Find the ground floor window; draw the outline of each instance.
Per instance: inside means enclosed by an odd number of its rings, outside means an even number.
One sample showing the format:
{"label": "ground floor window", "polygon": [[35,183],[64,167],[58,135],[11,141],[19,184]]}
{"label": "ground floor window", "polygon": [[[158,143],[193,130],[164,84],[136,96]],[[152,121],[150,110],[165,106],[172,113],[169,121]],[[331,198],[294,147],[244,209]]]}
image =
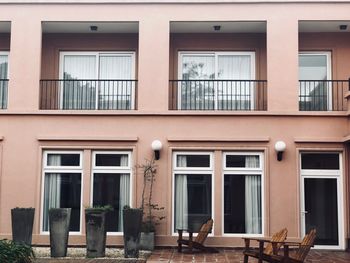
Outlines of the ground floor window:
{"label": "ground floor window", "polygon": [[108,212],[106,216],[106,228],[107,232],[123,232],[123,209],[125,205],[130,205],[130,179],[131,171],[130,160],[131,152],[94,152],[93,175],[93,206],[102,206],[109,205],[113,207],[113,211]]}
{"label": "ground floor window", "polygon": [[263,173],[262,166],[262,153],[224,153],[224,233],[229,234],[262,234],[262,188],[262,178]]}
{"label": "ground floor window", "polygon": [[174,153],[174,161],[173,165],[174,179],[174,232],[178,229],[190,229],[197,233],[202,224],[212,217],[212,153]]}
{"label": "ground floor window", "polygon": [[72,208],[71,214],[70,231],[80,232],[81,200],[82,163],[81,152],[44,152],[44,186],[43,209],[43,218],[42,231],[49,231],[49,209],[54,208]]}

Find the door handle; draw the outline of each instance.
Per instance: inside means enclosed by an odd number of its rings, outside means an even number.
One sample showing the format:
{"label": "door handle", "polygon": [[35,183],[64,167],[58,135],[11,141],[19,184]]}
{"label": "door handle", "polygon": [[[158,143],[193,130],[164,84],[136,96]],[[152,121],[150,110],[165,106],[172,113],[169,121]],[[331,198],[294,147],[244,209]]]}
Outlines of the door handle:
{"label": "door handle", "polygon": [[309,211],[303,211],[300,213],[305,214],[309,213],[307,212]]}

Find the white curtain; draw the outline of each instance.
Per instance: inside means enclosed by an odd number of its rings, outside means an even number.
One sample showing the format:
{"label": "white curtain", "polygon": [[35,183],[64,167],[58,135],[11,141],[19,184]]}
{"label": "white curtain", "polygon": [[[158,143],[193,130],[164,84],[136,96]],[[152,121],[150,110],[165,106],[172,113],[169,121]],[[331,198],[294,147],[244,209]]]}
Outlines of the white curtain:
{"label": "white curtain", "polygon": [[213,82],[203,81],[204,80],[211,80],[215,79],[215,55],[192,55],[182,55],[182,80],[193,80],[191,81],[183,81],[179,88],[181,91],[181,109],[214,109],[214,87]]}
{"label": "white curtain", "polygon": [[252,70],[251,67],[251,55],[218,55],[218,79],[227,80],[233,80],[231,81],[218,82],[217,86],[218,98],[218,109],[230,110],[235,109],[245,110],[250,109],[251,105],[252,94],[251,93],[253,85],[252,82],[246,81],[233,81],[236,80],[251,80],[252,76],[251,75]]}
{"label": "white curtain", "polygon": [[[61,175],[58,173],[47,173],[46,175],[45,173],[44,194],[44,202],[43,225],[43,230],[48,232],[49,228],[49,222],[48,213],[50,208],[60,208],[61,190]],[[57,166],[61,165],[61,156],[58,154],[50,154],[48,155],[47,164],[49,166]]]}
{"label": "white curtain", "polygon": [[106,80],[114,80],[112,81],[101,81],[99,88],[99,109],[132,109],[133,107],[132,103],[133,89],[134,83],[126,80],[130,80],[134,78],[132,71],[133,70],[132,59],[132,54],[127,54],[123,55],[100,55],[99,62],[99,79]]}
{"label": "white curtain", "polygon": [[[120,180],[119,199],[120,197],[119,204],[119,220],[118,231],[121,232],[123,231],[123,209],[125,205],[130,205],[130,175],[128,174],[121,174],[120,176]],[[121,158],[121,166],[128,166],[128,155],[122,155]]]}
{"label": "white curtain", "polygon": [[[178,173],[175,177],[175,214],[176,218],[175,219],[175,229],[187,229],[188,227],[188,194],[187,175],[179,174]],[[180,167],[186,167],[187,165],[187,159],[185,155],[178,155],[177,158],[177,166]]]}
{"label": "white curtain", "polygon": [[[245,219],[246,233],[251,234],[257,234],[262,233],[261,214],[261,175],[245,175]],[[259,156],[246,156],[245,161],[245,168],[259,168]]]}
{"label": "white curtain", "polygon": [[[96,81],[90,81],[97,79],[96,72],[97,63],[96,62],[96,55],[65,55],[63,67],[64,73],[63,78],[65,81],[63,84],[63,109],[94,109],[96,102]],[[80,80],[78,81],[68,81],[70,80]]]}
{"label": "white curtain", "polygon": [[7,108],[7,95],[8,91],[7,86],[8,88],[8,82],[4,80],[8,79],[8,56],[6,55],[0,55],[0,108]]}

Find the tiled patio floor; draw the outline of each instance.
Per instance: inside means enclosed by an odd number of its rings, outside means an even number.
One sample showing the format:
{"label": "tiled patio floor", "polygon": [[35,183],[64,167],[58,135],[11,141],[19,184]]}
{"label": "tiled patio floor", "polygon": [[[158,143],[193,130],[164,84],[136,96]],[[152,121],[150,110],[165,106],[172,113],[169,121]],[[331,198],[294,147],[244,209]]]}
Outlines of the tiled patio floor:
{"label": "tiled patio floor", "polygon": [[[226,250],[220,250],[220,253],[214,254],[203,253],[185,254],[179,253],[174,249],[159,249],[154,251],[147,261],[147,263],[165,262],[172,263],[177,263],[181,262],[185,263],[208,262],[233,262],[231,263],[238,262],[236,263],[243,262],[243,257],[242,250],[238,249]],[[350,252],[343,252],[312,250],[309,254],[305,262],[310,263],[350,263]],[[249,258],[249,262],[253,263],[257,262],[257,260]]]}

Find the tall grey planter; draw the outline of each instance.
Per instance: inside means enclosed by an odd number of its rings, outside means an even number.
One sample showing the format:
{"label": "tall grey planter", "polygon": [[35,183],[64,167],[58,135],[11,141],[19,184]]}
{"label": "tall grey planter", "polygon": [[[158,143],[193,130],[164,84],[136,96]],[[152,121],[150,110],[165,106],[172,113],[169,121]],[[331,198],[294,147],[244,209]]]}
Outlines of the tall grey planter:
{"label": "tall grey planter", "polygon": [[141,231],[142,217],[143,213],[141,209],[125,208],[123,211],[123,226],[124,236],[123,234],[124,240],[124,257],[127,258],[137,258],[139,257],[139,253],[140,235]]}
{"label": "tall grey planter", "polygon": [[87,258],[105,257],[106,238],[106,234],[105,221],[106,211],[101,209],[97,209],[91,208],[93,209],[85,209],[86,234],[86,243],[87,255],[86,253]]}
{"label": "tall grey planter", "polygon": [[12,232],[12,238],[14,242],[19,243],[23,243],[27,245],[31,245],[32,241],[32,234],[34,218],[35,210],[34,208],[15,208],[11,210]]}
{"label": "tall grey planter", "polygon": [[67,254],[67,250],[69,231],[71,212],[71,208],[51,208],[49,211],[49,221],[50,239],[51,257],[65,257]]}

